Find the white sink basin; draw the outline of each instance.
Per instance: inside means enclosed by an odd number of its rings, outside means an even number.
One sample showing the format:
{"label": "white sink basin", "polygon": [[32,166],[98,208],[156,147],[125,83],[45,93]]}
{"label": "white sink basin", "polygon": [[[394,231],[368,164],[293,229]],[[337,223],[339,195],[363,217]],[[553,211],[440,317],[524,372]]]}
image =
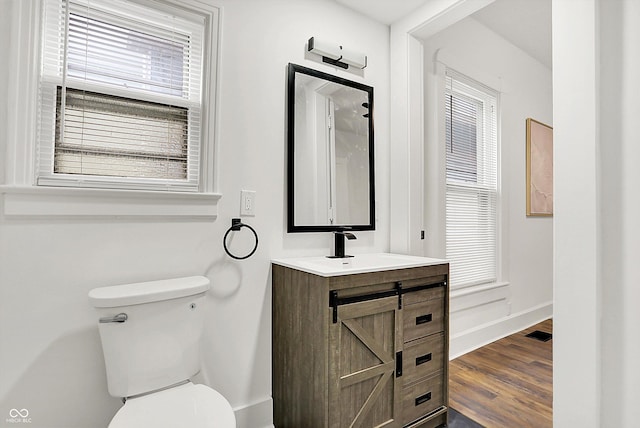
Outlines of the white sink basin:
{"label": "white sink basin", "polygon": [[362,254],[347,258],[328,258],[323,256],[315,257],[304,257],[296,258],[278,259],[271,261],[275,264],[326,277],[350,274],[373,272],[406,268],[426,266],[444,263],[446,260],[414,256],[386,253],[379,253],[375,254]]}

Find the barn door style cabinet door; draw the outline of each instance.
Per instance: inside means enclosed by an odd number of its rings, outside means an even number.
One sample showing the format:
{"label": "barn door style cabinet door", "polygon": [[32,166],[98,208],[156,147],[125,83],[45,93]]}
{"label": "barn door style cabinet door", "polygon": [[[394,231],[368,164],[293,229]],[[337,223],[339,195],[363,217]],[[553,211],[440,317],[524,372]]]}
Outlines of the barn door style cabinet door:
{"label": "barn door style cabinet door", "polygon": [[398,426],[401,404],[399,378],[395,377],[396,367],[396,352],[401,346],[401,329],[397,329],[401,322],[397,298],[387,297],[363,302],[347,304],[339,308],[336,322],[329,323],[329,409],[329,426],[338,427],[363,426]]}
{"label": "barn door style cabinet door", "polygon": [[440,260],[402,255],[404,262],[389,266],[382,263],[376,268],[359,269],[356,262],[352,268],[329,269],[309,268],[308,259],[275,260],[272,265],[273,295],[272,347],[274,419],[275,427],[392,427],[431,428],[443,426],[447,423],[448,335],[448,264]]}

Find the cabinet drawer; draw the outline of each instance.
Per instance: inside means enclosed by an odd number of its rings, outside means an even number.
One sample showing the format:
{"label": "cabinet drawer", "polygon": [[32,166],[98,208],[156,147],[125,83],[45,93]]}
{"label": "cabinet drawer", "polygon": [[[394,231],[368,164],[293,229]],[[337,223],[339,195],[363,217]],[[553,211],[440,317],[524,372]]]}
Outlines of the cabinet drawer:
{"label": "cabinet drawer", "polygon": [[438,372],[437,374],[414,385],[403,389],[403,426],[431,412],[440,407],[444,404],[443,399],[443,385],[442,372]]}
{"label": "cabinet drawer", "polygon": [[442,370],[444,354],[443,350],[444,336],[442,332],[428,337],[416,340],[405,346],[402,357],[403,363],[403,370],[402,375],[404,385],[408,385],[423,378],[426,378],[438,371]]}
{"label": "cabinet drawer", "polygon": [[411,288],[405,289],[405,293],[403,296],[403,301],[404,305],[410,305],[430,300],[441,299],[445,298],[444,297],[445,286],[437,286],[435,287],[413,292],[412,293]]}
{"label": "cabinet drawer", "polygon": [[443,309],[443,298],[433,300],[429,300],[421,303],[410,305],[406,305],[403,309],[403,326],[404,342],[408,342],[412,340],[442,331],[444,326]]}

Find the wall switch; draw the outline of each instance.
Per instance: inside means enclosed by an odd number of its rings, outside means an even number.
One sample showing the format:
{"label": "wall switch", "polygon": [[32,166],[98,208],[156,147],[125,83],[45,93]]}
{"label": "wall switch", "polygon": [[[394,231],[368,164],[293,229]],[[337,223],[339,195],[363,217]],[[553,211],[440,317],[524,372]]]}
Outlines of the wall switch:
{"label": "wall switch", "polygon": [[255,216],[255,196],[256,192],[248,190],[241,190],[241,204],[240,215],[249,216]]}

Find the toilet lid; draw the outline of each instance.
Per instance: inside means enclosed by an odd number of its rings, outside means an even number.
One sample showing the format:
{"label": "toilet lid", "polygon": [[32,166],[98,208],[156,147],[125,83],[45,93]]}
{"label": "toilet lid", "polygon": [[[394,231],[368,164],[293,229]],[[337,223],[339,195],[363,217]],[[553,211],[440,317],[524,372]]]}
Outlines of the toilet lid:
{"label": "toilet lid", "polygon": [[124,405],[116,414],[109,425],[109,428],[174,428],[179,427],[202,428],[235,428],[236,424],[233,410],[227,400],[218,392],[204,385],[194,384],[189,383],[154,393],[134,398],[128,399]]}

